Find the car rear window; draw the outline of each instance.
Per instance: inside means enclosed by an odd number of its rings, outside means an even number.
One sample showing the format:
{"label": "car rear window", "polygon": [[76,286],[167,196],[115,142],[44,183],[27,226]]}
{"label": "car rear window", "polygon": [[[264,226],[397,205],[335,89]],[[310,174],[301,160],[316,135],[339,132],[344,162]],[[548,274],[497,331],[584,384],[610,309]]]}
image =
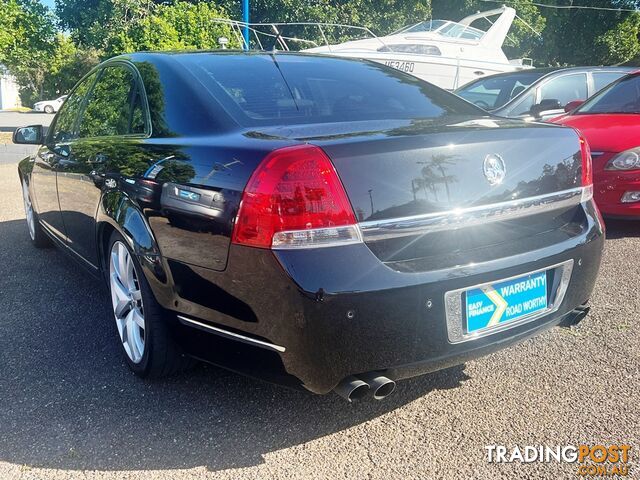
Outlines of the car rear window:
{"label": "car rear window", "polygon": [[462,101],[455,96],[430,84],[382,65],[360,61],[327,57],[279,54],[275,55],[235,54],[182,55],[179,60],[213,95],[239,124],[245,126],[314,123],[392,119],[432,119],[458,115],[483,115],[482,111]]}

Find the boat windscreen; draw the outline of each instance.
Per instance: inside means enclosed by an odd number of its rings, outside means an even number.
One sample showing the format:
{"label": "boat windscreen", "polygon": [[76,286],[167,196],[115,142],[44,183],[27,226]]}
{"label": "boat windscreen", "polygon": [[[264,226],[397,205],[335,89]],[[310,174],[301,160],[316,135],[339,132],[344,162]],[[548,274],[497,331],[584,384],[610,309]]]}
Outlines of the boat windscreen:
{"label": "boat windscreen", "polygon": [[450,23],[449,21],[439,20],[430,20],[428,21],[424,21],[410,26],[406,26],[399,30],[392,33],[391,35],[403,33],[412,33],[427,32],[434,31],[440,28],[446,24]]}
{"label": "boat windscreen", "polygon": [[434,32],[444,37],[453,38],[458,38],[470,40],[479,40],[484,36],[485,32],[479,29],[458,23],[449,21],[439,20],[430,20],[428,21],[424,21],[411,26],[406,27],[392,34]]}

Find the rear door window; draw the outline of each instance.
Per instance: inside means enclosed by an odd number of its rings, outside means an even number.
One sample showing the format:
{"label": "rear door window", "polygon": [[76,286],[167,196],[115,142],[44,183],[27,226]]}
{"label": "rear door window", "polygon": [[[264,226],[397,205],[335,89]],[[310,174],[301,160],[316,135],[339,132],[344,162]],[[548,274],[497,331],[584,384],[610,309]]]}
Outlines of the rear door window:
{"label": "rear door window", "polygon": [[144,134],[146,130],[146,114],[140,87],[137,77],[131,69],[123,65],[106,66],[98,79],[88,100],[80,121],[79,136],[85,138],[116,136],[135,134]]}
{"label": "rear door window", "polygon": [[568,103],[575,100],[584,100],[588,97],[587,82],[587,74],[572,74],[563,76],[551,80],[544,84],[540,89],[540,101],[554,99],[559,101],[563,107]]}
{"label": "rear door window", "polygon": [[624,75],[619,73],[613,72],[593,72],[594,87],[596,92],[602,89],[606,86],[615,81]]}

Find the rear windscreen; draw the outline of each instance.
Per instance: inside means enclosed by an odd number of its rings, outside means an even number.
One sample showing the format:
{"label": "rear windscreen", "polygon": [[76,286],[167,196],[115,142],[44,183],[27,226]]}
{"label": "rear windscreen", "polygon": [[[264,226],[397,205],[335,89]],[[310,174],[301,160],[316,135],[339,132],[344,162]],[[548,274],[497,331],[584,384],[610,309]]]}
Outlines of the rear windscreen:
{"label": "rear windscreen", "polygon": [[447,92],[420,80],[384,66],[368,62],[319,56],[250,54],[196,55],[180,56],[179,60],[212,94],[239,124],[245,126],[314,123],[392,119],[432,119],[456,115],[480,115],[487,114]]}

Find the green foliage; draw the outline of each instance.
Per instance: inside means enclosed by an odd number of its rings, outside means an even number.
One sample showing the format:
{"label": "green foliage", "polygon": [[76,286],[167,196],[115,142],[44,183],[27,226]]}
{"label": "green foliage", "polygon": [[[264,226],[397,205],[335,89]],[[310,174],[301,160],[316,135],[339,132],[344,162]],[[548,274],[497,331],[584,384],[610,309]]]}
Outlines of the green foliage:
{"label": "green foliage", "polygon": [[[544,41],[534,52],[535,63],[543,65],[601,65],[622,63],[631,59],[638,50],[640,42],[638,35],[638,14],[623,11],[569,10],[545,9],[544,13],[547,20],[547,26],[543,33]],[[638,7],[636,0],[601,0],[588,4],[600,7],[631,9]]]}
{"label": "green foliage", "polygon": [[640,54],[640,44],[639,40],[640,30],[640,13],[631,13],[624,21],[597,38],[595,44],[602,64],[612,64],[626,62],[632,59]]}
{"label": "green foliage", "polygon": [[215,23],[213,19],[226,17],[223,11],[214,7],[209,3],[200,3],[194,4],[180,1],[170,5],[157,5],[146,15],[140,15],[136,18],[131,20],[123,29],[113,32],[107,42],[106,51],[108,55],[144,50],[154,51],[165,50],[213,49],[218,47],[218,38],[222,36],[229,38],[231,47],[239,47],[228,26]]}
{"label": "green foliage", "polygon": [[69,92],[77,82],[83,76],[90,70],[99,63],[99,52],[93,48],[83,49],[76,46],[69,36],[62,34],[58,34],[54,43],[55,48],[53,53],[47,64],[47,74],[44,82],[43,89],[44,95],[48,98],[54,98]]}
{"label": "green foliage", "polygon": [[[386,34],[396,30],[403,26],[430,18],[431,10],[430,1],[400,0],[313,0],[306,1],[291,0],[252,0],[251,5],[251,22],[317,22],[350,24],[368,27],[378,34]],[[240,18],[240,1],[228,0],[225,5],[234,18]]]}
{"label": "green foliage", "polygon": [[37,0],[0,0],[0,45],[0,63],[6,66],[17,79],[20,85],[29,91],[42,93],[47,70],[46,62],[50,59],[55,49],[54,42],[56,32],[54,22],[54,18],[50,11]]}

